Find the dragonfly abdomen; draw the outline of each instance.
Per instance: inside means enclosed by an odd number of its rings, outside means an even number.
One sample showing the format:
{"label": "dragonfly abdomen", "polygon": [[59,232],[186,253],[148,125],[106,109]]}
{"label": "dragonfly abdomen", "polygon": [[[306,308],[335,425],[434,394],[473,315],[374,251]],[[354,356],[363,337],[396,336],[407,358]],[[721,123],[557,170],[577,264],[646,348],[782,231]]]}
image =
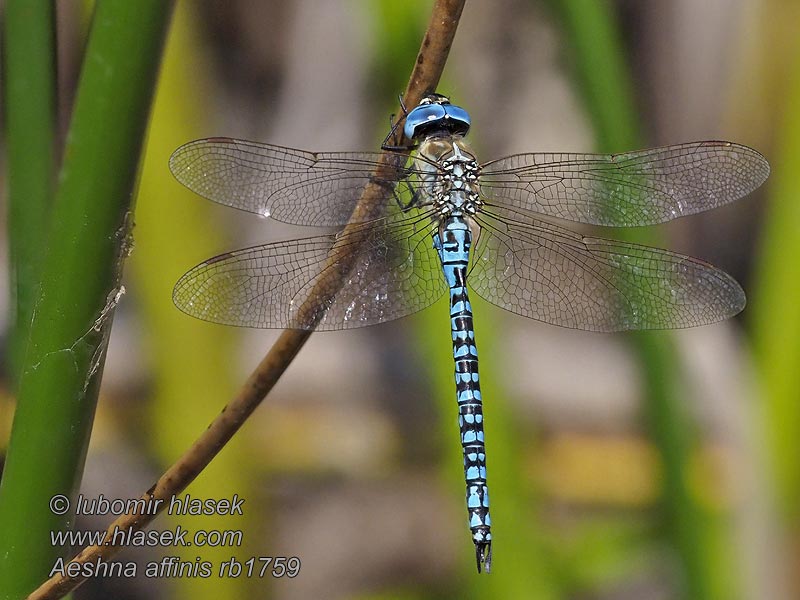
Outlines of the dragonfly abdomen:
{"label": "dragonfly abdomen", "polygon": [[460,216],[450,216],[443,223],[439,233],[434,235],[434,244],[439,254],[450,293],[450,312],[457,398],[459,410],[459,427],[463,454],[469,524],[476,550],[477,567],[480,573],[482,565],[489,573],[491,562],[491,539],[488,490],[486,476],[486,466],[482,406],[478,367],[478,359],[471,307],[466,286],[466,279],[471,241],[471,231],[465,219]]}

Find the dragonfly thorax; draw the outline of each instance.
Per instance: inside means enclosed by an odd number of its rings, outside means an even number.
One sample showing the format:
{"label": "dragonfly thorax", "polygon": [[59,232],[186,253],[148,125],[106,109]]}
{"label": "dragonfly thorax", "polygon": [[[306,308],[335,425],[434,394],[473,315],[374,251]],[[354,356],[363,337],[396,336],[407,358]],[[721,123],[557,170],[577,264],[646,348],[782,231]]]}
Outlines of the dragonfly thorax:
{"label": "dragonfly thorax", "polygon": [[421,192],[425,198],[426,203],[433,204],[441,215],[458,214],[473,215],[479,210],[481,203],[478,187],[479,165],[461,137],[455,136],[448,138],[440,137],[427,139],[420,144],[418,151],[421,158],[419,167],[429,173]]}

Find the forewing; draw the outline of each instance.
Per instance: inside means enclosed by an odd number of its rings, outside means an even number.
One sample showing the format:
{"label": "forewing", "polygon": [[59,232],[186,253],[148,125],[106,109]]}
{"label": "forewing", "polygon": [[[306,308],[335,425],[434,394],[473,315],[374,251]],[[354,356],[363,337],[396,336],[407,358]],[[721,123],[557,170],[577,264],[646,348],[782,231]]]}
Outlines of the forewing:
{"label": "forewing", "polygon": [[624,242],[584,236],[543,221],[535,220],[526,223],[500,222],[490,215],[482,214],[476,219],[482,227],[467,282],[483,298],[511,312],[551,324],[583,330],[608,331],[684,328],[718,322],[741,311],[745,303],[745,294],[734,279],[722,271],[700,260],[664,250]]}
{"label": "forewing", "polygon": [[[328,330],[348,329],[380,323],[402,317],[427,307],[444,294],[446,287],[430,237],[430,218],[420,216],[409,219],[388,218],[349,228],[347,233],[274,243],[224,254],[194,267],[177,282],[173,295],[174,301],[181,310],[197,318],[222,324],[262,328],[286,328]],[[337,281],[343,282],[337,294]]]}
{"label": "forewing", "polygon": [[405,154],[387,152],[392,165],[382,168],[380,176],[374,177],[382,152],[348,152],[314,153],[296,149],[229,138],[208,138],[187,143],[176,150],[170,158],[170,168],[175,177],[186,187],[215,202],[291,224],[317,226],[343,226],[349,221],[354,207],[367,183],[372,180],[386,189],[385,201],[393,201],[393,195],[405,195],[409,193],[406,185],[397,186],[399,179],[413,180],[413,170],[406,166],[408,158]]}
{"label": "forewing", "polygon": [[654,224],[715,208],[747,195],[761,185],[769,175],[769,165],[764,157],[755,150],[735,143],[719,141],[703,141],[612,155],[590,154],[518,154],[487,163],[481,168],[480,189],[488,204],[500,212],[508,208],[517,209],[584,223],[608,226],[637,226]]}

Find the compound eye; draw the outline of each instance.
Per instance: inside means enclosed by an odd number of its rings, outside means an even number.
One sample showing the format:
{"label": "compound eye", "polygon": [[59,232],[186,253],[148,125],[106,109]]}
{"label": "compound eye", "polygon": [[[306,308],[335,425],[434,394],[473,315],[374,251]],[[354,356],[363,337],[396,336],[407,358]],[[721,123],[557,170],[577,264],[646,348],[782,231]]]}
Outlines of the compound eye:
{"label": "compound eye", "polygon": [[448,130],[456,134],[466,135],[470,128],[471,122],[469,115],[463,108],[453,105],[446,105],[445,109],[448,121]]}
{"label": "compound eye", "polygon": [[471,120],[469,115],[466,110],[458,106],[454,105],[449,105],[447,108],[447,112],[450,117],[455,120],[463,122],[468,128],[471,124]]}
{"label": "compound eye", "polygon": [[407,116],[404,127],[404,133],[408,139],[414,139],[418,129],[421,125],[429,124],[434,121],[440,120],[445,117],[445,108],[439,104],[428,104],[415,107]]}

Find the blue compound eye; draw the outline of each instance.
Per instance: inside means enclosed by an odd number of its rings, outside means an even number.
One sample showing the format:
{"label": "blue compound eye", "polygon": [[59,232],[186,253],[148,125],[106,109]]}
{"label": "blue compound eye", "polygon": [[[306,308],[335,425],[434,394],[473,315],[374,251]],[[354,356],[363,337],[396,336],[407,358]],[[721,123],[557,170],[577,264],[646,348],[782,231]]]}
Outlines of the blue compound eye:
{"label": "blue compound eye", "polygon": [[451,104],[443,97],[443,101],[427,102],[416,107],[407,115],[404,127],[404,133],[410,140],[417,140],[428,135],[466,135],[471,125],[469,114],[462,108]]}
{"label": "blue compound eye", "polygon": [[414,139],[419,127],[426,124],[430,124],[444,119],[446,113],[444,107],[440,104],[426,104],[415,107],[407,116],[404,127],[404,133],[408,139]]}
{"label": "blue compound eye", "polygon": [[446,105],[445,108],[447,114],[451,120],[458,122],[464,133],[468,130],[471,124],[471,120],[469,115],[466,110],[458,106],[452,105]]}

